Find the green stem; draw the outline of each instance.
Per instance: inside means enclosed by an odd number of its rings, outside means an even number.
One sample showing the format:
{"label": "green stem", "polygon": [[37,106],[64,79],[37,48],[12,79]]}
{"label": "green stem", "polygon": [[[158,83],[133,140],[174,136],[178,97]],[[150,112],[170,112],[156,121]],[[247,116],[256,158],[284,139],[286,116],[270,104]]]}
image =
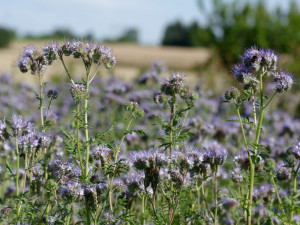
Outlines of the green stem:
{"label": "green stem", "polygon": [[[91,67],[92,64],[91,63],[87,69],[86,87],[86,91],[87,95],[84,99],[84,126],[85,134],[86,152],[86,156],[85,175],[85,179],[88,180],[88,176],[89,170],[88,165],[89,167],[89,154],[90,146],[89,142],[88,123],[88,107],[89,89],[89,78]],[[87,200],[86,201],[86,211],[87,225],[89,225],[91,224],[91,220]]]}
{"label": "green stem", "polygon": [[[263,104],[263,87],[262,76],[264,75],[260,74],[260,109],[259,120],[256,132],[255,143],[256,144],[260,143],[259,142],[261,128],[263,117],[264,108],[265,108]],[[255,151],[255,155],[257,151],[257,150],[256,148]],[[274,97],[273,95],[272,100]],[[266,105],[267,106],[269,103]]]}
{"label": "green stem", "polygon": [[101,64],[99,62],[97,66],[97,67],[90,80],[89,81],[90,84],[95,77],[96,76]]}
{"label": "green stem", "polygon": [[280,198],[276,184],[274,180],[273,174],[270,173],[271,179],[272,182],[277,196],[280,207],[282,211],[283,215],[285,215],[285,212]]}
{"label": "green stem", "polygon": [[[38,74],[40,87],[40,94],[39,98],[40,102],[39,105],[40,111],[40,115],[42,130],[43,133],[45,133],[44,124],[43,107],[44,109],[43,102],[43,88],[42,75],[40,74]],[[44,148],[44,172],[45,180],[46,182],[48,177],[47,158],[47,150],[48,149]]]}
{"label": "green stem", "polygon": [[254,123],[255,127],[257,125],[256,112],[255,100],[255,96],[252,96],[253,111]]}
{"label": "green stem", "polygon": [[[114,155],[115,155],[114,164],[116,164],[118,155],[123,142],[124,142],[124,140],[126,136],[127,132],[128,132],[134,117],[133,118],[133,114],[130,119],[126,128],[126,129],[125,133],[124,133],[120,143]],[[115,175],[115,171],[114,170],[110,183],[109,194],[109,196],[110,210],[113,211],[112,199],[112,195],[113,193],[111,189],[113,180],[114,180]],[[115,170],[115,168],[113,169]]]}
{"label": "green stem", "polygon": [[91,68],[91,66],[89,66],[87,71],[86,88],[86,92],[88,95],[84,100],[84,127],[85,131],[86,147],[86,161],[85,174],[86,180],[88,177],[89,168],[88,170],[89,161],[89,154],[90,146],[89,141],[88,124],[88,115],[87,113],[89,92],[89,76]]}
{"label": "green stem", "polygon": [[145,197],[143,194],[142,199],[142,225],[145,225]]}
{"label": "green stem", "polygon": [[291,206],[290,215],[290,222],[292,222],[293,218],[294,209],[295,201],[297,190],[297,180],[298,172],[300,167],[300,163],[299,161],[297,168],[294,172],[293,181],[293,193]]}
{"label": "green stem", "polygon": [[91,225],[90,211],[88,205],[87,199],[85,197],[85,205],[86,211],[87,225]]}
{"label": "green stem", "polygon": [[245,134],[244,127],[243,129],[243,124],[240,114],[239,108],[237,106],[236,111],[238,116],[241,129],[244,143],[249,159],[250,163],[252,163],[252,158],[251,160],[250,152],[248,147],[247,140]]}
{"label": "green stem", "polygon": [[169,147],[170,153],[169,151],[170,155],[170,156],[172,160],[172,156],[173,142],[173,126],[174,118],[175,108],[176,96],[173,96],[171,102],[172,100],[171,111],[169,126],[169,130],[170,128],[169,135]]}
{"label": "green stem", "polygon": [[71,213],[69,213],[67,217],[66,224],[67,225],[71,224],[70,223]]}
{"label": "green stem", "polygon": [[[110,205],[110,209],[111,211],[113,210],[112,201],[112,185],[115,175],[115,168],[114,170],[111,179],[109,183],[108,191],[108,195],[106,195],[106,198],[103,204],[100,214],[98,216],[98,220],[101,217],[105,207],[107,203],[107,198],[109,198]],[[121,147],[126,135],[129,130],[129,129],[134,117],[132,115],[130,120],[128,124],[125,132],[117,149],[115,153],[115,158],[114,163],[118,162],[117,161],[117,157]]]}
{"label": "green stem", "polygon": [[70,75],[70,74],[67,68],[63,59],[63,57],[59,57],[62,63],[67,74],[69,78],[72,83],[73,85],[74,83],[74,82]]}
{"label": "green stem", "polygon": [[28,158],[27,153],[25,153],[25,157],[24,162],[25,166],[24,170],[25,169],[24,179],[23,188],[23,192],[22,193],[26,192],[25,191],[26,185],[26,179],[28,171]]}
{"label": "green stem", "polygon": [[[255,166],[251,159],[250,163],[250,179],[249,198],[248,210],[247,221],[247,225],[251,225],[251,214],[253,198],[254,176],[255,178]],[[261,128],[263,117],[264,108],[263,103],[263,82],[262,78],[264,74],[265,73],[261,73],[259,74],[260,78],[260,110],[259,119],[256,131],[255,144],[259,144],[259,140]],[[254,149],[255,153],[254,155],[256,156],[257,152],[257,148]],[[251,158],[251,157],[249,158],[250,160]]]}
{"label": "green stem", "polygon": [[201,186],[203,198],[205,205],[205,206],[207,209],[207,210],[209,213],[212,219],[214,219],[214,216],[211,211],[208,205],[205,194],[204,186],[204,182],[202,180]]}
{"label": "green stem", "polygon": [[77,104],[77,108],[76,123],[77,143],[77,150],[78,156],[80,163],[81,171],[81,175],[84,176],[84,169],[82,161],[80,147],[79,131],[79,127],[80,123],[79,125],[80,120],[79,122],[80,116],[80,101],[78,101]]}
{"label": "green stem", "polygon": [[18,185],[19,181],[19,156],[18,141],[16,136],[15,140],[16,152],[17,160],[16,177],[16,195],[18,199],[17,200],[17,221],[19,221],[20,217],[20,209],[19,192],[19,183]]}
{"label": "green stem", "polygon": [[276,91],[268,102],[264,107],[263,105],[263,109],[265,109],[274,99],[278,92]]}
{"label": "green stem", "polygon": [[[241,127],[244,144],[245,145],[249,160],[250,164],[250,169],[249,194],[248,199],[247,216],[247,224],[250,225],[251,225],[251,217],[252,199],[253,194],[254,176],[254,171],[255,167],[253,164],[252,160],[248,146],[247,141],[244,130],[242,120],[240,115],[239,108],[240,107],[236,106],[236,111],[239,119],[240,127]],[[236,102],[235,103],[236,105]]]}
{"label": "green stem", "polygon": [[214,185],[215,201],[215,208],[214,221],[214,225],[218,224],[217,223],[217,217],[218,205],[217,186],[217,178],[218,166],[216,166],[216,168],[214,172]]}
{"label": "green stem", "polygon": [[201,186],[198,186],[198,178],[196,181],[197,198],[197,206],[199,211],[201,207],[200,206],[200,194],[201,196],[200,190]]}

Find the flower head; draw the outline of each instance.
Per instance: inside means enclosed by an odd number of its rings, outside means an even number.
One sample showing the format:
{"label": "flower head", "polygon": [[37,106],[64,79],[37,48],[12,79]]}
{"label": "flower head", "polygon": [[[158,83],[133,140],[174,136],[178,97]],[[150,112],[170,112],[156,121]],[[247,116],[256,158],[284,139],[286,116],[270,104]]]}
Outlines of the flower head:
{"label": "flower head", "polygon": [[115,57],[112,53],[112,50],[105,46],[100,46],[99,48],[100,58],[102,62],[106,68],[106,69],[110,69],[114,67],[116,63],[117,62]]}
{"label": "flower head", "polygon": [[300,160],[300,142],[298,139],[294,144],[288,151],[290,154],[294,155],[295,158],[299,160]]}
{"label": "flower head", "polygon": [[46,63],[50,65],[57,59],[58,43],[53,41],[48,44],[44,46],[43,51],[43,55],[45,59],[48,62]]}
{"label": "flower head", "polygon": [[275,90],[280,93],[284,92],[291,88],[291,87],[294,82],[293,75],[290,73],[282,70],[280,73],[273,73],[274,77]]}
{"label": "flower head", "polygon": [[73,98],[76,102],[80,100],[85,98],[87,95],[87,93],[85,85],[76,83],[72,85],[70,91]]}

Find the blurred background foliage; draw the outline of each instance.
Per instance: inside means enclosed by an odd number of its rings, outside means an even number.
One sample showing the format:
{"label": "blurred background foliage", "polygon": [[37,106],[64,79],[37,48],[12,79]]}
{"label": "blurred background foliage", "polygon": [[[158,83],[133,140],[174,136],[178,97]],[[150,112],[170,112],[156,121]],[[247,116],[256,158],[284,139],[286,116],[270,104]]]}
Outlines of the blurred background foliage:
{"label": "blurred background foliage", "polygon": [[4,27],[0,27],[0,48],[8,47],[9,43],[16,38],[16,34],[14,30],[8,29]]}
{"label": "blurred background foliage", "polygon": [[217,0],[210,1],[211,5],[208,7],[203,0],[198,0],[200,12],[206,19],[206,23],[200,24],[196,21],[188,25],[184,25],[179,21],[169,24],[166,29],[163,36],[162,45],[193,46],[201,46],[214,48],[219,56],[220,56],[225,67],[230,68],[244,49],[254,45],[265,48],[271,48],[281,53],[288,53],[289,59],[285,64],[288,69],[296,74],[300,74],[300,64],[298,63],[300,59],[300,17],[299,4],[295,1],[291,1],[288,10],[284,10],[279,7],[273,9],[269,9],[265,1],[239,1]]}
{"label": "blurred background foliage", "polygon": [[[198,3],[199,12],[206,21],[195,21],[189,24],[185,24],[180,21],[174,21],[167,26],[164,31],[162,36],[161,45],[166,46],[203,47],[214,50],[215,56],[219,58],[225,68],[229,71],[233,64],[238,60],[238,56],[247,48],[254,45],[264,48],[269,48],[274,49],[283,55],[283,59],[284,67],[296,75],[300,73],[300,32],[300,16],[299,1],[289,1],[289,7],[282,9],[280,6],[276,7],[270,7],[272,1],[254,0],[213,0],[209,1],[201,0],[196,0]],[[65,28],[55,29],[52,33],[37,35],[27,35],[21,39],[32,40],[47,40],[84,39],[88,40],[95,39],[92,33],[89,33],[84,36],[80,36]],[[119,37],[114,38],[104,39],[105,42],[139,43],[139,32],[136,28],[132,27],[120,33]],[[7,47],[11,41],[17,38],[15,31],[2,27],[0,30],[0,48]]]}

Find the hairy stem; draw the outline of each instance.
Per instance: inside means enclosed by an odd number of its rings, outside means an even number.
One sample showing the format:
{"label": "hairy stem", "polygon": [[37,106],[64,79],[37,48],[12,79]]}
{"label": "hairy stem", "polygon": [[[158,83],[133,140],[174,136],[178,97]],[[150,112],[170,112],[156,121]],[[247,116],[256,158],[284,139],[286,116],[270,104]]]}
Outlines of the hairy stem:
{"label": "hairy stem", "polygon": [[255,100],[255,96],[252,96],[251,99],[252,99],[253,111],[254,124],[256,127],[257,123],[256,112]]}
{"label": "hairy stem", "polygon": [[[253,192],[254,176],[254,167],[250,153],[248,146],[247,140],[245,134],[242,121],[240,114],[239,108],[240,107],[236,106],[236,111],[238,116],[241,129],[243,138],[244,144],[245,145],[249,160],[250,164],[250,173],[249,190],[248,202],[247,213],[247,224],[250,225],[251,225],[251,217],[252,199]],[[236,102],[235,103],[236,105]]]}
{"label": "hairy stem", "polygon": [[[113,211],[112,198],[112,193],[113,195],[112,189],[112,185],[115,175],[115,167],[111,178],[111,179],[109,183],[108,192],[106,196],[106,198],[103,204],[100,214],[98,215],[98,219],[100,218],[102,214],[107,203],[107,198],[109,198],[110,208],[111,211]],[[118,162],[117,161],[118,154],[119,152],[126,135],[129,130],[130,127],[134,117],[132,115],[129,121],[125,132],[117,149],[115,153],[115,158],[114,163]]]}
{"label": "hairy stem", "polygon": [[276,96],[278,92],[276,91],[268,102],[264,107],[263,105],[263,109],[264,109],[273,101]]}
{"label": "hairy stem", "polygon": [[214,185],[215,201],[215,208],[214,221],[214,225],[218,224],[217,223],[217,217],[218,205],[217,186],[217,178],[218,166],[216,166],[216,168],[214,172]]}
{"label": "hairy stem", "polygon": [[276,184],[274,180],[273,174],[270,173],[271,179],[272,182],[278,199],[278,202],[282,211],[283,215],[285,215],[285,212],[280,198]]}
{"label": "hairy stem", "polygon": [[205,194],[204,186],[204,182],[202,180],[201,186],[203,198],[205,205],[206,208],[210,215],[213,220],[214,216],[211,211],[208,205]]}
{"label": "hairy stem", "polygon": [[86,150],[86,160],[85,171],[85,175],[86,179],[88,179],[88,175],[89,171],[88,167],[89,165],[89,153],[90,147],[89,140],[88,123],[88,106],[89,88],[89,78],[91,67],[91,65],[90,65],[87,70],[86,88],[86,92],[88,96],[85,98],[84,99],[84,128],[85,132]]}
{"label": "hairy stem", "polygon": [[[114,163],[116,164],[118,155],[123,142],[124,142],[124,140],[128,131],[129,131],[130,127],[134,117],[132,116],[134,115],[132,115],[129,121],[124,134],[123,135],[120,143],[114,155],[115,155]],[[112,185],[115,175],[115,169],[114,167],[114,172],[111,179],[110,183],[109,194],[110,210],[113,211],[112,199],[112,195],[113,193],[111,189]]]}
{"label": "hairy stem", "polygon": [[294,172],[293,175],[294,175],[293,178],[293,193],[291,206],[290,215],[290,222],[292,222],[293,218],[294,209],[296,196],[297,190],[297,180],[298,172],[300,167],[300,163],[299,161],[297,168]]}
{"label": "hairy stem", "polygon": [[16,195],[18,199],[17,200],[17,221],[19,221],[20,217],[20,209],[19,192],[19,156],[18,141],[16,136],[15,141],[16,152],[17,160],[16,177]]}
{"label": "hairy stem", "polygon": [[80,101],[77,102],[77,106],[76,123],[76,130],[77,146],[77,151],[80,164],[81,170],[81,175],[84,176],[84,171],[81,155],[80,144],[79,133],[80,117]]}
{"label": "hairy stem", "polygon": [[145,197],[143,194],[142,199],[142,225],[145,225]]}
{"label": "hairy stem", "polygon": [[74,83],[74,82],[70,75],[70,74],[66,66],[62,56],[58,58],[60,59],[67,74],[67,75],[72,83],[73,85]]}

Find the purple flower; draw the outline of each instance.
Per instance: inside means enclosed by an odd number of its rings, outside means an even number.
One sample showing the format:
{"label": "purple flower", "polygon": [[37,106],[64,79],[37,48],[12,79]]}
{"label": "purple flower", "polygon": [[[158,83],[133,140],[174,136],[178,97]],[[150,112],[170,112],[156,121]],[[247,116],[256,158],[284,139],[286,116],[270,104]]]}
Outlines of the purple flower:
{"label": "purple flower", "polygon": [[85,47],[83,43],[80,41],[76,41],[72,42],[72,44],[70,48],[70,52],[72,52],[72,53],[75,59],[76,58],[80,58],[85,51]]}
{"label": "purple flower", "polygon": [[64,45],[62,45],[62,47],[58,49],[58,53],[59,57],[60,57],[64,56],[62,55],[69,56],[73,53],[73,49],[72,47],[73,45],[72,41],[66,41]]}
{"label": "purple flower", "polygon": [[267,71],[275,71],[277,68],[278,55],[272,50],[270,49],[261,49],[261,65],[263,68],[264,66]]}
{"label": "purple flower", "polygon": [[29,65],[30,61],[30,58],[28,57],[19,57],[18,62],[18,66],[21,72],[24,73],[28,72],[29,67],[30,69],[30,63]]}
{"label": "purple flower", "polygon": [[233,72],[232,72],[234,77],[236,78],[238,82],[243,83],[249,83],[251,79],[254,79],[252,73],[250,69],[249,71],[249,67],[248,69],[244,64],[236,64],[235,66],[234,64]]}
{"label": "purple flower", "polygon": [[277,67],[278,56],[273,50],[269,49],[259,49],[255,46],[245,50],[244,54],[240,57],[242,62],[240,63],[242,64],[236,64],[233,69],[233,74],[239,82],[247,84],[249,81],[255,79],[254,77],[256,72],[263,72],[267,74],[270,74],[270,72],[275,71]]}
{"label": "purple flower", "polygon": [[291,88],[291,87],[294,82],[293,75],[290,73],[283,70],[282,69],[280,73],[273,73],[274,77],[274,81],[275,89],[277,92],[281,93]]}
{"label": "purple flower", "polygon": [[256,46],[253,46],[245,51],[243,55],[242,54],[241,58],[243,62],[243,65],[248,69],[252,70],[253,69],[257,71],[260,69],[260,64],[262,57],[262,52],[258,50]]}
{"label": "purple flower", "polygon": [[236,182],[237,183],[241,183],[243,180],[244,179],[240,168],[235,168],[231,173],[231,177],[232,181]]}
{"label": "purple flower", "polygon": [[112,53],[111,49],[107,48],[109,47],[104,46],[100,46],[99,51],[100,49],[100,52],[101,58],[100,58],[102,62],[106,68],[106,69],[110,69],[114,67],[116,63],[116,59],[114,55]]}
{"label": "purple flower", "polygon": [[81,84],[76,83],[71,86],[70,92],[75,102],[77,102],[86,97],[88,93],[87,94],[86,87],[86,86],[82,84]]}
{"label": "purple flower", "polygon": [[44,57],[46,62],[50,65],[57,59],[58,43],[52,41],[52,42],[46,45],[43,49],[43,57]]}
{"label": "purple flower", "polygon": [[39,145],[39,138],[35,131],[31,132],[28,133],[28,134],[21,136],[18,139],[18,145],[20,152],[21,153],[32,154],[36,153],[36,151]]}
{"label": "purple flower", "polygon": [[1,141],[5,140],[8,136],[8,134],[6,128],[6,124],[5,120],[1,120],[3,121],[0,121],[0,141]]}
{"label": "purple flower", "polygon": [[300,142],[298,139],[294,144],[289,150],[290,153],[293,154],[296,159],[300,160]]}
{"label": "purple flower", "polygon": [[216,168],[215,167],[223,164],[227,157],[227,152],[225,148],[224,148],[215,141],[208,141],[203,144],[204,151],[205,149],[204,162],[205,162],[210,164],[212,169]]}
{"label": "purple flower", "polygon": [[18,115],[13,115],[12,118],[12,128],[14,136],[15,137],[19,135],[23,130],[26,127],[27,123],[27,122],[22,120],[22,116]]}
{"label": "purple flower", "polygon": [[33,58],[33,55],[36,50],[35,46],[31,45],[27,45],[29,46],[24,47],[23,53],[23,57]]}

